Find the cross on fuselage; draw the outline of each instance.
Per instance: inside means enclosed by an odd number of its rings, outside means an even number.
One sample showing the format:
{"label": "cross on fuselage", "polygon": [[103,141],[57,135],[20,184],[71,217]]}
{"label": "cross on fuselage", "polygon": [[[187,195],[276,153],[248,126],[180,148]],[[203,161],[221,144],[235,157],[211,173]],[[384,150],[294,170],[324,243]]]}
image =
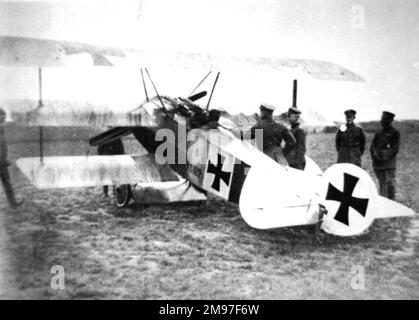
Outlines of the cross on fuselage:
{"label": "cross on fuselage", "polygon": [[337,212],[334,219],[344,224],[349,226],[349,207],[351,207],[358,211],[363,217],[365,217],[368,205],[369,199],[357,198],[352,196],[354,190],[359,178],[346,173],[344,173],[344,183],[343,192],[337,189],[331,184],[329,183],[326,200],[331,200],[338,201],[341,203]]}
{"label": "cross on fuselage", "polygon": [[220,190],[220,180],[223,180],[226,185],[229,185],[231,173],[230,172],[226,172],[222,170],[223,164],[225,157],[218,153],[217,158],[217,162],[216,167],[209,159],[208,165],[207,172],[215,175],[212,185],[213,189],[219,192]]}

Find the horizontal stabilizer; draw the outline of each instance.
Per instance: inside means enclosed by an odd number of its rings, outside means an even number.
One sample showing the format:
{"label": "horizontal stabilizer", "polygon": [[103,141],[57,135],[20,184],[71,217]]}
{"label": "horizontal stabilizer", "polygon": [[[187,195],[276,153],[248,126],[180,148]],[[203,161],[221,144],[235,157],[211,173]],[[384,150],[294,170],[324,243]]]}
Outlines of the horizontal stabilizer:
{"label": "horizontal stabilizer", "polygon": [[416,214],[413,210],[402,204],[397,202],[381,196],[377,196],[374,202],[374,218],[387,218],[407,216],[413,216]]}
{"label": "horizontal stabilizer", "polygon": [[21,158],[16,162],[18,167],[25,175],[37,188],[44,189],[56,188],[87,187],[106,185],[112,185],[174,181],[179,181],[179,179],[168,165],[160,165],[155,162],[154,155],[133,156],[127,155],[117,155],[115,156],[87,156],[51,157],[44,157],[42,164],[39,158]]}

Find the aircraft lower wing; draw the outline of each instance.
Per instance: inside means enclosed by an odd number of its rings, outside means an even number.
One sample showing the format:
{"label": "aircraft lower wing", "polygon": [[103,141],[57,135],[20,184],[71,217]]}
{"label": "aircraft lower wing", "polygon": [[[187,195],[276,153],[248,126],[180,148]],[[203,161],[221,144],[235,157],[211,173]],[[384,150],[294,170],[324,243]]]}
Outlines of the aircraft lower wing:
{"label": "aircraft lower wing", "polygon": [[99,186],[104,185],[114,185],[144,183],[166,182],[171,181],[179,181],[178,176],[166,165],[160,165],[156,163],[152,155],[135,156],[125,155],[118,155],[114,156],[79,156],[57,157],[45,157],[41,163],[40,158],[19,158],[16,163],[19,168],[30,181],[38,188],[42,189]]}
{"label": "aircraft lower wing", "polygon": [[185,201],[199,201],[206,200],[206,196],[195,188],[186,180],[173,171],[168,165],[159,165],[154,159],[154,155],[149,154],[140,156],[121,155],[113,156],[98,156],[44,157],[42,164],[39,158],[21,158],[15,163],[33,185],[41,189],[85,187],[108,185],[117,186],[127,184],[131,185],[131,194],[136,203],[144,204]]}

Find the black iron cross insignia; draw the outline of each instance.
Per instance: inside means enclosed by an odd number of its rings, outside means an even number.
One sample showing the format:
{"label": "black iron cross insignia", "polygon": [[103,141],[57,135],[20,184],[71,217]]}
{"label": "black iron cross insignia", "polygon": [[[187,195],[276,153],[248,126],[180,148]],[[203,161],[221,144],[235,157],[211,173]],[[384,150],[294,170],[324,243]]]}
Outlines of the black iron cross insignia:
{"label": "black iron cross insignia", "polygon": [[208,165],[207,172],[215,175],[214,180],[212,184],[212,188],[217,191],[219,192],[220,190],[220,180],[223,180],[226,185],[229,185],[230,180],[231,172],[226,172],[222,170],[223,163],[225,158],[220,154],[218,154],[217,159],[217,163],[216,167],[209,159]]}
{"label": "black iron cross insignia", "polygon": [[351,207],[358,211],[364,218],[365,216],[368,205],[369,199],[357,198],[352,196],[354,190],[359,178],[346,173],[344,173],[344,188],[343,192],[337,189],[331,184],[329,183],[326,200],[332,200],[341,202],[341,203],[337,212],[334,219],[340,222],[349,226],[348,213],[349,215],[349,207]]}

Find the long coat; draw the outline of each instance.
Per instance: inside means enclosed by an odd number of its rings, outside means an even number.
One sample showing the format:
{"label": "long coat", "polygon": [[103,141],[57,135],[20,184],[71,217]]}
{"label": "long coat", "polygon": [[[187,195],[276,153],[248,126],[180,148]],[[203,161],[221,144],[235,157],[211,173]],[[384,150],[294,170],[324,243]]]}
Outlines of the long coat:
{"label": "long coat", "polygon": [[5,137],[5,133],[4,126],[0,125],[0,170],[1,168],[2,167],[6,167],[10,165],[10,163],[7,158],[8,157],[8,153],[7,142]]}
{"label": "long coat", "polygon": [[262,150],[266,154],[278,162],[280,162],[280,157],[282,157],[282,152],[281,145],[282,141],[286,141],[284,142],[293,148],[296,144],[296,140],[291,132],[283,125],[277,122],[270,118],[271,119],[259,119],[256,125],[251,128],[251,139],[257,138],[256,130],[262,130],[263,134],[263,138],[262,145],[258,145],[258,148]]}
{"label": "long coat", "polygon": [[304,170],[306,162],[305,160],[306,146],[306,132],[301,128],[299,123],[294,123],[296,124],[292,124],[291,131],[296,140],[296,144],[294,147],[287,144],[284,149],[284,154],[289,165],[291,167],[299,169]]}
{"label": "long coat", "polygon": [[379,170],[392,169],[396,169],[396,157],[399,151],[400,143],[400,134],[398,130],[391,126],[391,127],[382,130],[375,133],[374,137],[371,144],[370,149],[371,156],[373,160],[373,168]]}
{"label": "long coat", "polygon": [[361,156],[363,155],[365,148],[365,136],[363,130],[359,127],[353,124],[346,127],[346,131],[338,130],[336,137],[336,148],[338,155],[337,163],[351,163],[361,167]]}

